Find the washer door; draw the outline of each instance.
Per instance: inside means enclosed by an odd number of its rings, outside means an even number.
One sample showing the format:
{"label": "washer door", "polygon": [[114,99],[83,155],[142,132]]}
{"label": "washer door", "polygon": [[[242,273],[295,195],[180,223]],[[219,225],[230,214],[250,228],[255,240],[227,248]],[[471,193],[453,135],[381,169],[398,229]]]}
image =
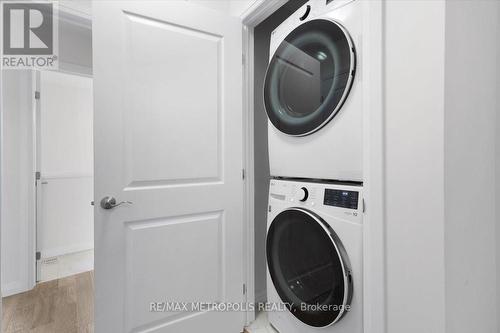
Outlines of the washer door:
{"label": "washer door", "polygon": [[334,231],[317,215],[307,210],[299,208],[290,208],[278,214],[272,223],[268,231],[266,249],[269,274],[281,299],[295,317],[308,325],[316,327],[325,327],[338,321],[346,312],[352,298],[352,279],[350,273],[350,265],[345,250]]}
{"label": "washer door", "polygon": [[353,43],[344,28],[335,22],[322,19],[316,19],[303,24],[291,32],[278,47],[269,64],[266,75],[264,89],[264,100],[266,111],[271,122],[279,130],[284,133],[295,136],[301,136],[310,134],[319,129],[331,120],[339,110],[347,97],[352,84],[355,71],[355,51]]}

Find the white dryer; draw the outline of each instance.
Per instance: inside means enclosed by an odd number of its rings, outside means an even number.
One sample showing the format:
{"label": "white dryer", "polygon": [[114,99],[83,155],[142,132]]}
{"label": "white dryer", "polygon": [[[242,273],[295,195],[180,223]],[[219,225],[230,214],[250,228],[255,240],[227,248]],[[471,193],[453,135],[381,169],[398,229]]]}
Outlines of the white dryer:
{"label": "white dryer", "polygon": [[311,0],[286,20],[272,32],[270,48],[270,60],[266,73],[264,88],[264,102],[269,121],[268,137],[269,147],[270,171],[272,176],[355,181],[363,181],[362,166],[363,118],[362,83],[363,60],[361,56],[361,40],[363,25],[362,0],[337,0],[328,2],[324,0]]}
{"label": "white dryer", "polygon": [[268,232],[266,241],[268,306],[271,310],[268,314],[271,325],[281,333],[363,333],[362,249],[362,186],[323,183],[290,181],[272,179],[270,185],[268,223]]}

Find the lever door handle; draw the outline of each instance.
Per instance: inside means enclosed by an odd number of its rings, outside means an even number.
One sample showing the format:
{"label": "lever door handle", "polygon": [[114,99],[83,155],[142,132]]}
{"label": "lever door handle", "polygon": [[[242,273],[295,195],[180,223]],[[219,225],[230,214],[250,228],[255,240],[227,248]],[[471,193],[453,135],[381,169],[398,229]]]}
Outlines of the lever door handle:
{"label": "lever door handle", "polygon": [[106,209],[111,209],[119,206],[123,204],[133,204],[133,202],[129,201],[124,201],[117,203],[115,198],[110,196],[105,196],[100,202],[100,204],[101,208]]}

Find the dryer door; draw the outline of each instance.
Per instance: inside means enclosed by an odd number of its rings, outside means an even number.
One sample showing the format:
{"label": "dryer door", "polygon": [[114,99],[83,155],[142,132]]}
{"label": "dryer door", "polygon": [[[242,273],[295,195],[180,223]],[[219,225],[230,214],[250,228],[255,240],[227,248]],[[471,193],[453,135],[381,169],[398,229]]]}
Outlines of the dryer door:
{"label": "dryer door", "polygon": [[269,273],[278,294],[293,315],[306,324],[315,327],[324,327],[335,323],[345,314],[349,307],[352,296],[352,281],[349,261],[344,248],[335,232],[317,215],[310,211],[300,208],[290,208],[278,214],[272,223],[268,231],[266,248]]}
{"label": "dryer door", "polygon": [[333,21],[322,19],[316,19],[303,24],[291,32],[278,47],[271,60],[267,70],[264,89],[264,102],[269,119],[276,128],[284,133],[295,136],[302,136],[310,134],[319,129],[331,120],[340,109],[350,90],[355,71],[355,51],[353,43],[346,30],[337,23]]}

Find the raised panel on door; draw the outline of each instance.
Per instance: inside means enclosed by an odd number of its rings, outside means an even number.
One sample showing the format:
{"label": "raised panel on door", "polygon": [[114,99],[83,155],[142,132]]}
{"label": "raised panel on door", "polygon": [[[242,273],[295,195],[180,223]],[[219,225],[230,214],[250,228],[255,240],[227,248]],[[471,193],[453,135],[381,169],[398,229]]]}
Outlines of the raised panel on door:
{"label": "raised panel on door", "polygon": [[95,194],[96,202],[106,196],[115,196],[116,200],[133,202],[107,210],[96,205],[96,332],[197,332],[201,330],[224,333],[241,332],[245,315],[241,312],[209,312],[196,309],[185,311],[151,311],[152,302],[242,302],[243,266],[242,241],[243,210],[242,147],[242,108],[241,23],[234,18],[181,1],[142,1],[138,2],[99,2],[94,8],[94,44],[96,175]]}
{"label": "raised panel on door", "polygon": [[[137,64],[125,73],[131,94],[125,94],[125,122],[131,130],[126,132],[125,139],[128,186],[133,187],[145,184],[165,185],[183,183],[194,183],[220,181],[222,176],[223,162],[221,152],[223,104],[221,100],[223,92],[223,36],[176,25],[169,22],[125,12],[124,17],[127,34],[124,45],[127,62]],[[146,159],[151,163],[143,163]]]}
{"label": "raised panel on door", "polygon": [[[148,221],[128,222],[126,234],[127,244],[127,281],[126,288],[132,291],[126,306],[126,318],[130,319],[129,327],[135,327],[152,322],[158,321],[165,323],[195,314],[195,311],[182,312],[178,313],[173,311],[151,312],[150,308],[142,306],[153,302],[167,302],[186,302],[194,301],[201,302],[223,302],[225,290],[224,281],[225,269],[223,253],[223,246],[224,216],[222,212],[208,212],[200,214],[195,214]],[[156,274],[142,274],[153,270]],[[144,260],[144,256],[150,256],[149,260]]]}

